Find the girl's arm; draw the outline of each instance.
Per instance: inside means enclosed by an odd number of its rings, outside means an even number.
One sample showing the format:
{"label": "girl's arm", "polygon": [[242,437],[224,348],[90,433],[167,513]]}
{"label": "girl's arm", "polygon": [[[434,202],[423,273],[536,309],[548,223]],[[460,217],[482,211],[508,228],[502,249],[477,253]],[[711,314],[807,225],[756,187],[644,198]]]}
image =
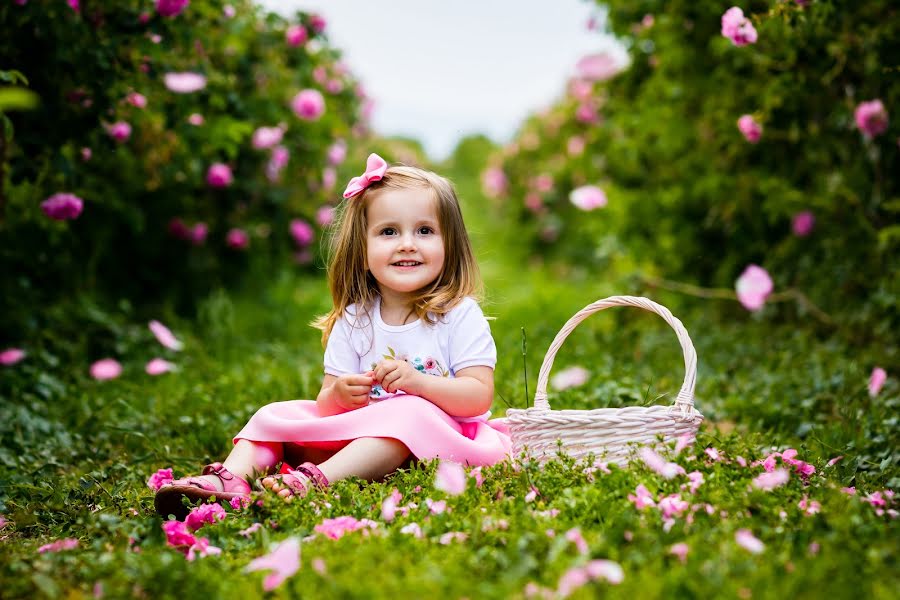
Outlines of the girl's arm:
{"label": "girl's arm", "polygon": [[493,400],[494,382],[494,370],[489,366],[474,366],[461,369],[455,374],[455,378],[441,377],[425,374],[418,371],[405,361],[383,360],[376,368],[374,372],[375,381],[381,382],[382,388],[389,393],[401,389],[409,394],[421,396],[438,406],[448,414],[457,417],[472,417],[480,415],[489,410]]}

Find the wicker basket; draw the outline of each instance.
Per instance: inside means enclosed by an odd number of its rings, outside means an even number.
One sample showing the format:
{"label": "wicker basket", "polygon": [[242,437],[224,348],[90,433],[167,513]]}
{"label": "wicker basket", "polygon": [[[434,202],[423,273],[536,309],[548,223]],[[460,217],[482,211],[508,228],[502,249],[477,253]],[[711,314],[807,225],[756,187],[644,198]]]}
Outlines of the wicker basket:
{"label": "wicker basket", "polygon": [[[696,371],[696,354],[689,336],[680,320],[674,317],[668,309],[646,298],[630,296],[614,296],[592,303],[574,315],[557,334],[545,356],[539,375],[533,408],[507,410],[507,417],[513,448],[513,455],[517,457],[523,452],[542,461],[550,460],[561,451],[579,460],[590,454],[605,461],[622,465],[627,462],[636,444],[657,444],[661,437],[664,443],[673,440],[686,433],[695,434],[704,417],[693,406]],[[672,406],[629,407],[588,410],[551,410],[546,392],[549,375],[556,353],[571,331],[582,321],[595,312],[618,306],[633,306],[658,314],[674,329],[683,350],[686,374],[684,382]]]}

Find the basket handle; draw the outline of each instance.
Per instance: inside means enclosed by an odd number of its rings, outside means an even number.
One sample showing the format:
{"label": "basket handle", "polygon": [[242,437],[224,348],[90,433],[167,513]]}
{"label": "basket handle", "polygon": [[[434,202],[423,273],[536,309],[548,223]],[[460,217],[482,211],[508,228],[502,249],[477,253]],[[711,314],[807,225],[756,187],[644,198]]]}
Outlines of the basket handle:
{"label": "basket handle", "polygon": [[693,402],[696,377],[696,353],[691,340],[681,321],[677,318],[665,307],[644,297],[626,296],[611,296],[588,305],[570,318],[554,339],[545,356],[540,371],[534,401],[534,409],[549,410],[550,406],[546,392],[549,376],[556,353],[569,334],[578,324],[589,316],[607,308],[621,306],[630,306],[639,308],[658,314],[674,329],[683,350],[685,366],[685,379],[672,408],[678,408],[685,416],[693,412]]}

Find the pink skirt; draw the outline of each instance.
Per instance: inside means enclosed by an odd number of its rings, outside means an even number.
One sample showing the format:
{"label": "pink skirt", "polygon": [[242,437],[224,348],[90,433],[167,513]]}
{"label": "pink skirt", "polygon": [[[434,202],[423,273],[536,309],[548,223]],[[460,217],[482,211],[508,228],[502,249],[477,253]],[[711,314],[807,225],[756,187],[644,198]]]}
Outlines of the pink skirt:
{"label": "pink skirt", "polygon": [[474,466],[495,464],[507,458],[511,451],[509,433],[504,419],[460,423],[432,403],[418,396],[407,395],[390,398],[353,411],[331,416],[319,416],[315,400],[295,400],[271,403],[259,409],[233,440],[234,444],[240,439],[262,442],[283,442],[326,449],[337,450],[356,438],[369,437],[394,438],[404,443],[417,459],[439,458]]}

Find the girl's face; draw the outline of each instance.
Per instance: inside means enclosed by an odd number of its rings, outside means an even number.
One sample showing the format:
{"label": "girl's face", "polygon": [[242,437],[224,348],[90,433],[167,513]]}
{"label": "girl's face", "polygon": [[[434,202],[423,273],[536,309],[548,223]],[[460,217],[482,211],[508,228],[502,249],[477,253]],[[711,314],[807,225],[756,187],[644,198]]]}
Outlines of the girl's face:
{"label": "girl's face", "polygon": [[422,188],[411,188],[399,190],[383,190],[372,199],[366,211],[367,223],[367,267],[378,283],[382,297],[393,297],[410,295],[432,283],[441,273],[445,257],[444,246],[436,209],[436,203],[429,190]]}

